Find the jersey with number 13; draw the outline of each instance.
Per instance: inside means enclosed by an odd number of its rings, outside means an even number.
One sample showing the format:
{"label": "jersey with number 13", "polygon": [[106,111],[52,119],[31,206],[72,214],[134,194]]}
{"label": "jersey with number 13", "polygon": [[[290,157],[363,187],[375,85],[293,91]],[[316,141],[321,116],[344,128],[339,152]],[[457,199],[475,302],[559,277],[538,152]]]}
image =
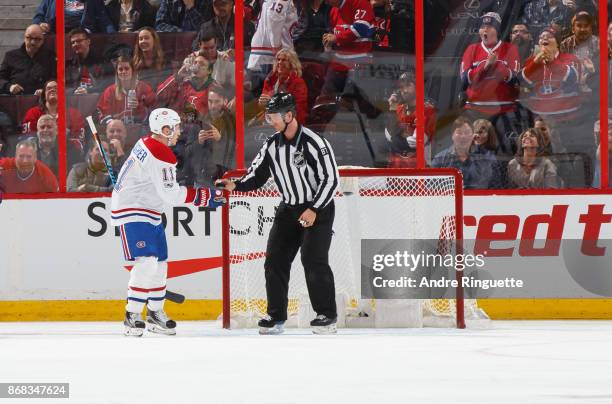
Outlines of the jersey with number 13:
{"label": "jersey with number 13", "polygon": [[274,60],[274,55],[281,49],[293,49],[293,43],[291,35],[297,23],[298,19],[297,10],[292,0],[265,0],[262,5],[262,8],[256,30],[251,42],[251,52],[248,63],[248,68],[252,69],[257,66],[267,64],[273,64]]}

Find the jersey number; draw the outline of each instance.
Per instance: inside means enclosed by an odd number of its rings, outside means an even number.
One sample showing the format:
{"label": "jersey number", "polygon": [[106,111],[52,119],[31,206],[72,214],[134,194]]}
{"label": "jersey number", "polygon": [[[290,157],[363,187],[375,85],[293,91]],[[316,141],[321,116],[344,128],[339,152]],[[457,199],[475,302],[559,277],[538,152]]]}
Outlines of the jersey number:
{"label": "jersey number", "polygon": [[283,4],[282,4],[279,2],[273,2],[270,8],[270,10],[274,11],[280,14],[282,12],[283,8]]}
{"label": "jersey number", "polygon": [[172,169],[170,168],[162,168],[162,175],[163,181],[164,183],[169,182],[174,182],[174,174]]}
{"label": "jersey number", "polygon": [[361,19],[366,15],[366,11],[365,10],[357,9],[355,13],[354,19],[356,20],[360,20]]}

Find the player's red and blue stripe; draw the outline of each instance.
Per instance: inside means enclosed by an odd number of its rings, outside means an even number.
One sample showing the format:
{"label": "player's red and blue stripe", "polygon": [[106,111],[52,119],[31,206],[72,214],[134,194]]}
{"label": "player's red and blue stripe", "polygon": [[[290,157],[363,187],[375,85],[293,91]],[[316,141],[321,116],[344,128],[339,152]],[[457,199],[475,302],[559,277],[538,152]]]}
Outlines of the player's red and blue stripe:
{"label": "player's red and blue stripe", "polygon": [[138,208],[124,208],[126,209],[113,210],[111,213],[111,218],[114,220],[124,219],[127,218],[142,217],[147,218],[153,221],[157,222],[161,221],[161,213],[153,210]]}
{"label": "player's red and blue stripe", "polygon": [[121,224],[120,228],[120,232],[123,250],[125,258],[129,261],[133,260],[133,258],[129,248],[129,244],[128,244],[126,235],[125,230],[125,226]]}
{"label": "player's red and blue stripe", "polygon": [[[165,294],[166,286],[154,288],[142,288],[133,286],[129,286],[128,299],[134,301],[138,302],[145,303],[150,300],[156,301],[160,301],[165,299]],[[149,293],[159,292],[161,293],[155,293],[161,296],[147,296]],[[142,297],[142,298],[134,296],[136,295]]]}

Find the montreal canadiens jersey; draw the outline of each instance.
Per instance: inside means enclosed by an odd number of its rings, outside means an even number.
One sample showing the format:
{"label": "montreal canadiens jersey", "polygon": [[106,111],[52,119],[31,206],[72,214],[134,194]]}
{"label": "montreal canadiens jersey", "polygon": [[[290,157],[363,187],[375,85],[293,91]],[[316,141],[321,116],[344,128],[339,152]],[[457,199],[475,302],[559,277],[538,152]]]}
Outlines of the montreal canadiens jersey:
{"label": "montreal canadiens jersey", "polygon": [[256,30],[251,42],[251,51],[248,62],[248,69],[259,70],[258,66],[268,64],[273,64],[276,52],[284,48],[293,49],[292,33],[296,26],[298,20],[298,16],[296,8],[292,0],[265,0],[262,5],[262,8]]}
{"label": "montreal canadiens jersey", "polygon": [[156,225],[161,224],[161,216],[165,204],[174,205],[194,201],[195,191],[179,185],[176,180],[176,167],[177,161],[175,156],[169,147],[149,136],[139,140],[133,148],[129,157],[122,167],[117,178],[117,182],[112,193],[111,208],[111,224],[117,226],[131,222],[146,222]]}

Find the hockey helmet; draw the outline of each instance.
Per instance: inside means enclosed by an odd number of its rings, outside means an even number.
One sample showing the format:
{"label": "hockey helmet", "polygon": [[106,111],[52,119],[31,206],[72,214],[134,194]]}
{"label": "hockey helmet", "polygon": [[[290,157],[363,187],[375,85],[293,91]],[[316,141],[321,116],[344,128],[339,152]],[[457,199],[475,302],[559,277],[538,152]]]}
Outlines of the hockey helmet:
{"label": "hockey helmet", "polygon": [[296,103],[294,97],[290,93],[280,92],[273,95],[269,101],[266,106],[266,113],[268,114],[292,112],[295,113],[296,109]]}
{"label": "hockey helmet", "polygon": [[179,114],[173,110],[168,108],[159,108],[152,111],[149,117],[149,124],[151,132],[163,136],[170,137],[173,135],[164,135],[162,129],[165,127],[169,127],[173,133],[175,128],[175,127],[181,123],[181,120]]}

